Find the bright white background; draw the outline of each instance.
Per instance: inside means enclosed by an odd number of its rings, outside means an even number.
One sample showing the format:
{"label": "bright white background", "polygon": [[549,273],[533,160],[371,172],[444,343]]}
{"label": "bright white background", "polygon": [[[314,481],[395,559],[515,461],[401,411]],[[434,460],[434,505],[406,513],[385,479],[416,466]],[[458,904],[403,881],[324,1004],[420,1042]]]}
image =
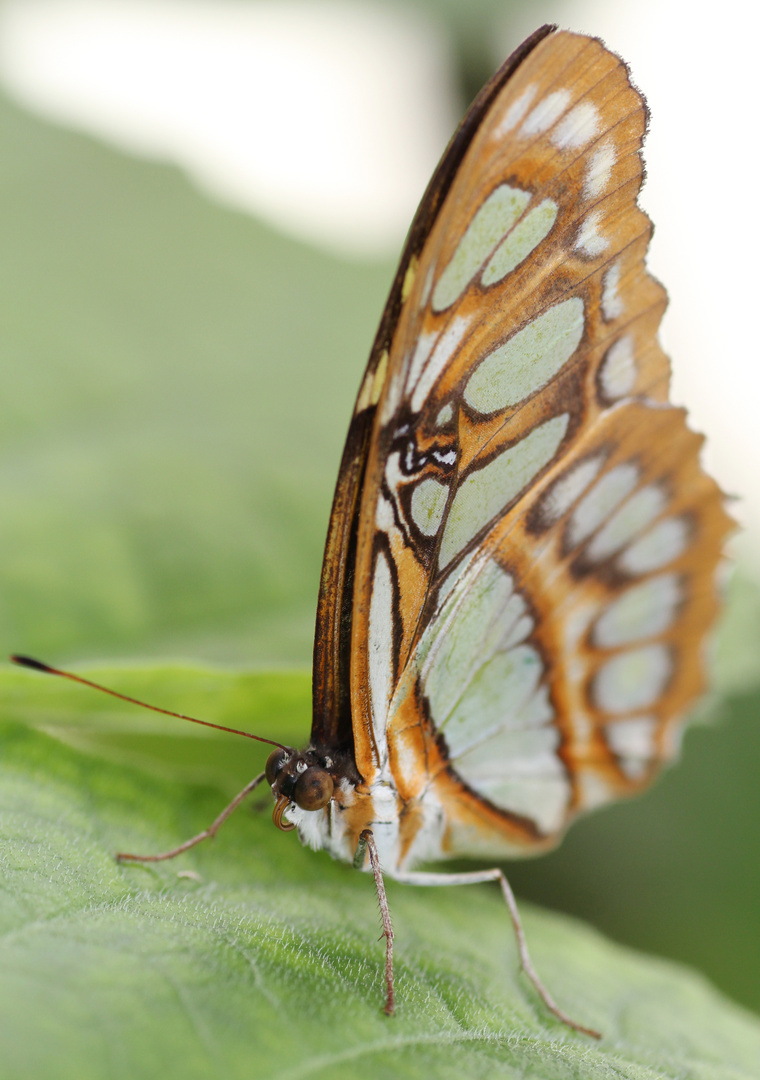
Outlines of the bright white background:
{"label": "bright white background", "polygon": [[[398,250],[416,204],[458,116],[451,47],[444,26],[415,12],[341,0],[108,0],[8,0],[0,6],[0,83],[24,105],[51,119],[96,135],[126,151],[179,163],[208,194],[267,219],[279,228],[354,259],[385,257]],[[613,4],[608,0],[539,1],[525,6],[517,19],[494,28],[494,68],[520,40],[545,20],[601,36],[627,60],[653,111],[646,153],[649,177],[641,202],[657,224],[649,266],[668,286],[672,303],[663,328],[664,343],[674,360],[674,399],[689,406],[694,427],[709,433],[707,461],[726,489],[743,497],[735,511],[750,531],[741,547],[751,561],[760,535],[760,440],[757,433],[760,369],[756,337],[758,221],[755,206],[757,135],[756,44],[760,27],[759,7],[741,0],[722,0],[704,19],[697,4],[663,0]]]}

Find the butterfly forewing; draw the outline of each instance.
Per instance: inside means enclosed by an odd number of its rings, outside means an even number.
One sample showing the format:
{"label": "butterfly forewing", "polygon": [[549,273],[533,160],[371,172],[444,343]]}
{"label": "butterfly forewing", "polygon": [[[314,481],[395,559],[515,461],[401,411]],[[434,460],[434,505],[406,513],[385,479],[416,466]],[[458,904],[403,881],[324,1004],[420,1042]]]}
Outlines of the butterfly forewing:
{"label": "butterfly forewing", "polygon": [[365,781],[389,767],[408,814],[406,845],[413,843],[415,800],[434,790],[446,821],[445,849],[510,851],[553,842],[575,812],[640,787],[674,748],[674,726],[703,686],[703,640],[716,612],[714,573],[729,524],[717,488],[698,468],[699,439],[686,429],[682,412],[666,405],[670,367],[655,338],[667,297],[643,266],[652,226],[636,202],[643,175],[640,152],[648,116],[622,62],[595,39],[552,32],[500,74],[463,125],[468,141],[445,185],[434,182],[421,211],[424,227],[404,263],[358,402],[353,427],[365,425],[361,451],[341,473],[352,510],[343,517],[341,554],[351,569],[351,639],[340,677],[350,677],[350,707],[357,766]]}
{"label": "butterfly forewing", "polygon": [[420,257],[444,199],[456,177],[462,159],[498,91],[541,40],[554,29],[545,25],[528,38],[512,55],[479,94],[451,140],[415,215],[374,343],[359,393],[343,454],[331,512],[323,562],[316,622],[313,673],[313,714],[312,741],[319,745],[344,747],[359,739],[361,750],[359,756],[366,758],[370,751],[371,733],[361,722],[353,733],[349,680],[356,544],[360,495],[366,468],[369,442],[378,401],[387,380],[389,351],[397,335],[399,315],[408,298]]}

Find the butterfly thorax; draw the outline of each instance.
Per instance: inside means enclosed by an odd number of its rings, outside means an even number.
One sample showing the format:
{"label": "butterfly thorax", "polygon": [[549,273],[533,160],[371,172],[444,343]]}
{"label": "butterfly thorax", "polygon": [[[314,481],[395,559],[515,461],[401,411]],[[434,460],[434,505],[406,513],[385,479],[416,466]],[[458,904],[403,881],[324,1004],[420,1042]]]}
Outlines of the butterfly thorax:
{"label": "butterfly thorax", "polygon": [[302,842],[315,850],[325,850],[341,861],[353,862],[361,833],[366,829],[372,829],[383,868],[390,875],[424,861],[440,858],[443,823],[438,801],[430,797],[414,800],[402,799],[388,768],[375,770],[371,781],[365,781],[358,773],[350,752],[326,753],[311,747],[301,752],[288,748],[274,752],[267,763],[267,776],[275,802],[275,823],[283,830],[297,829]]}

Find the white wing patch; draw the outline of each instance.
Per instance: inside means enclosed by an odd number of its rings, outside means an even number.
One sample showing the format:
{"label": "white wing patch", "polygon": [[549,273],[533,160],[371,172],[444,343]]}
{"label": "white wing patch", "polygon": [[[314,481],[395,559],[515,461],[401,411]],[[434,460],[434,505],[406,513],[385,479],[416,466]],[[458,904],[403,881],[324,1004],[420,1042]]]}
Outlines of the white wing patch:
{"label": "white wing patch", "polygon": [[[460,345],[471,323],[471,318],[456,316],[441,335],[434,349],[415,376],[418,380],[411,399],[412,412],[418,412],[423,406],[427,397],[439,376],[445,368]],[[413,385],[413,379],[410,371],[409,385]]]}
{"label": "white wing patch", "polygon": [[441,569],[457,554],[501,511],[517,496],[554,457],[565,435],[570,414],[563,414],[536,427],[524,438],[498,455],[486,465],[469,476],[460,486],[454,498],[447,518],[440,550],[439,565]]}
{"label": "white wing patch", "polygon": [[502,809],[531,819],[545,835],[559,831],[566,819],[570,795],[570,787],[564,767],[556,751],[560,741],[559,732],[551,725],[531,731],[505,732],[484,746],[479,757],[467,755],[456,761],[455,769],[470,787]]}
{"label": "white wing patch", "polygon": [[439,428],[444,427],[450,422],[454,414],[454,410],[452,404],[448,401],[440,410],[436,418],[435,426]]}
{"label": "white wing patch", "polygon": [[612,169],[616,160],[616,151],[612,141],[606,141],[594,150],[588,162],[584,185],[584,195],[586,199],[597,199],[602,195],[611,178]]}
{"label": "white wing patch", "polygon": [[468,380],[464,393],[464,399],[470,407],[480,414],[488,414],[517,404],[546,385],[573,355],[581,340],[584,328],[584,302],[576,296],[552,307],[524,327],[483,359]]}
{"label": "white wing patch", "polygon": [[535,97],[538,87],[534,84],[528,87],[506,110],[502,119],[495,128],[491,137],[493,141],[498,141],[521,122]]}
{"label": "white wing patch", "polygon": [[618,559],[618,564],[625,572],[635,575],[642,574],[663,568],[675,560],[685,551],[689,536],[689,529],[686,521],[681,517],[666,519],[660,522],[624,551]]}
{"label": "white wing patch", "polygon": [[600,454],[582,461],[569,470],[554,483],[542,501],[542,515],[544,524],[551,525],[559,521],[578,499],[596,477],[604,461],[604,457]]}
{"label": "white wing patch", "polygon": [[438,531],[445,508],[448,495],[448,486],[428,477],[416,485],[412,494],[411,505],[411,515],[416,525],[425,536],[434,536]]}
{"label": "white wing patch", "polygon": [[603,284],[601,302],[603,316],[608,322],[620,317],[625,309],[623,301],[619,293],[620,275],[620,263],[614,263],[606,272],[603,277]]}
{"label": "white wing patch", "polygon": [[393,652],[393,586],[387,556],[381,550],[376,557],[369,621],[368,648],[370,692],[373,718],[373,728],[381,759],[387,755],[386,734],[388,707],[392,685],[391,663]]}
{"label": "white wing patch", "polygon": [[609,604],[597,620],[593,632],[593,643],[602,648],[614,648],[631,644],[638,641],[664,633],[673,624],[682,596],[681,584],[676,574],[663,574],[631,587]]}
{"label": "white wing patch", "polygon": [[556,122],[566,109],[571,97],[570,92],[566,90],[560,90],[547,95],[528,115],[521,128],[521,134],[528,137],[536,136],[544,133]]}
{"label": "white wing patch", "polygon": [[558,208],[556,203],[550,199],[546,199],[529,211],[514,227],[486,265],[481,278],[482,283],[488,287],[500,281],[527,257],[549,233],[556,219]]}
{"label": "white wing patch", "polygon": [[409,365],[409,371],[407,379],[407,385],[413,385],[419,378],[427,363],[431,353],[439,335],[435,332],[421,334],[418,340]]}
{"label": "white wing patch", "polygon": [[468,226],[450,261],[441,275],[433,291],[432,308],[434,312],[442,312],[453,304],[465,290],[477,272],[521,215],[530,200],[530,193],[501,183],[481,205]]}
{"label": "white wing patch", "polygon": [[603,359],[598,375],[602,393],[605,399],[610,402],[627,395],[633,390],[636,380],[636,370],[633,338],[629,335],[624,335],[611,345]]}
{"label": "white wing patch", "polygon": [[505,716],[509,716],[513,724],[519,724],[521,712],[538,691],[538,685],[544,670],[540,655],[531,645],[521,644],[503,652],[499,652],[480,665],[461,690],[461,696],[452,712],[435,726],[444,732],[452,761],[456,761],[469,750],[486,742],[507,724]]}
{"label": "white wing patch", "polygon": [[625,463],[615,467],[601,477],[576,507],[570,519],[568,534],[569,545],[574,548],[594,533],[617,507],[633,490],[639,478],[639,469],[632,463]]}
{"label": "white wing patch", "polygon": [[567,810],[571,790],[558,753],[559,738],[547,689],[542,681],[546,671],[540,654],[527,640],[535,627],[524,600],[514,587],[512,578],[492,559],[479,559],[460,577],[439,613],[422,636],[416,661],[422,665],[421,681],[433,723],[446,740],[450,760],[456,772],[474,791],[510,812],[531,818],[542,831],[552,832],[561,826]]}
{"label": "white wing patch", "polygon": [[640,533],[656,519],[664,510],[667,502],[666,497],[657,485],[647,485],[635,493],[610,518],[588,545],[585,556],[593,561],[602,561],[619,550],[629,541]]}
{"label": "white wing patch", "polygon": [[632,780],[640,779],[656,755],[655,738],[658,724],[656,718],[649,716],[639,716],[616,721],[605,726],[604,733],[608,746],[617,757],[624,773]]}
{"label": "white wing patch", "polygon": [[578,232],[576,242],[576,249],[586,256],[593,258],[603,253],[609,245],[609,240],[600,234],[599,229],[602,215],[597,211],[591,211],[584,220]]}
{"label": "white wing patch", "polygon": [[597,705],[603,711],[611,713],[626,713],[648,708],[660,697],[670,677],[672,666],[668,649],[659,643],[619,653],[600,667],[594,680],[593,695]]}
{"label": "white wing patch", "polygon": [[592,102],[584,101],[575,106],[557,125],[551,136],[551,140],[560,150],[578,149],[590,141],[598,133],[600,119],[598,110]]}
{"label": "white wing patch", "polygon": [[439,723],[452,712],[484,648],[490,626],[487,616],[492,610],[503,611],[513,594],[512,578],[492,561],[481,559],[471,560],[466,573],[455,576],[445,602],[424,633],[417,650],[417,663],[422,665],[422,678],[433,712]]}

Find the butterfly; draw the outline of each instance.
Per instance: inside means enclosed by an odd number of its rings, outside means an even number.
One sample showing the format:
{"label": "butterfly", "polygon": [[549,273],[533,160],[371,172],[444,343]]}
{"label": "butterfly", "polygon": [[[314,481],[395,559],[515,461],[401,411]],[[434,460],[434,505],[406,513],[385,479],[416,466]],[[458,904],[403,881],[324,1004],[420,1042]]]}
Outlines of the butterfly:
{"label": "butterfly", "polygon": [[393,932],[382,875],[429,887],[498,881],[517,935],[521,963],[548,1008],[565,1023],[597,1036],[558,1007],[532,967],[511,889],[501,868],[448,874],[415,867],[451,857],[512,858],[551,849],[577,814],[641,790],[676,752],[685,714],[706,686],[706,639],[721,606],[716,577],[731,524],[718,486],[699,467],[701,437],[688,430],[684,410],[668,404],[669,363],[656,338],[667,295],[644,267],[652,223],[637,205],[648,110],[623,61],[596,39],[544,26],[519,47],[479,94],[454,135],[414,218],[359,392],[341,463],[327,537],[317,611],[311,741],[303,752],[276,743],[265,768],[206,831],[159,856],[120,855],[124,861],[168,859],[210,836],[264,778],[272,788],[276,826],[374,875],[386,939],[386,1013],[394,1011]]}

